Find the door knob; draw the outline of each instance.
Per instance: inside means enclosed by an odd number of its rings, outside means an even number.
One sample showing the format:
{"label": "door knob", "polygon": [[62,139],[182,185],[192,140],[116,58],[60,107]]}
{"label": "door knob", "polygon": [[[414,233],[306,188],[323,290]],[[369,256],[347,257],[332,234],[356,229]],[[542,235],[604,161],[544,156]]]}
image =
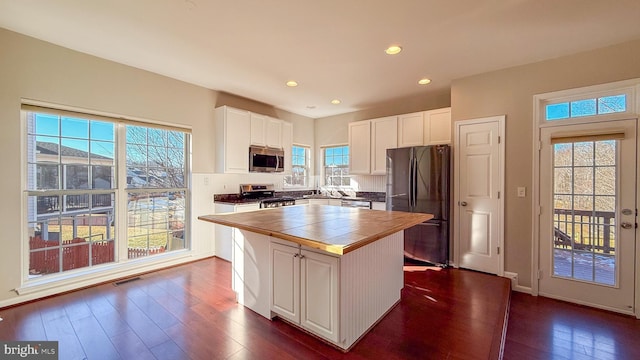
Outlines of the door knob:
{"label": "door knob", "polygon": [[622,228],[625,229],[631,229],[633,226],[633,224],[628,222],[622,222],[621,225]]}
{"label": "door knob", "polygon": [[460,204],[462,206],[467,206],[467,202],[463,201],[461,201]]}

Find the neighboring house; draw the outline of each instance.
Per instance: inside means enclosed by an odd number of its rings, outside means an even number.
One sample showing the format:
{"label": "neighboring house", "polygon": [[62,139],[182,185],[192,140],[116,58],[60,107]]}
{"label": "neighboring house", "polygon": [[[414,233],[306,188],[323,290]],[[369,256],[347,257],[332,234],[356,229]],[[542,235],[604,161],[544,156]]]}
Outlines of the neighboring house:
{"label": "neighboring house", "polygon": [[[111,189],[113,180],[113,170],[114,159],[112,158],[70,147],[49,142],[37,141],[35,148],[35,162],[42,165],[37,166],[38,176],[38,183],[41,184],[46,188],[57,188],[58,174],[57,166],[53,167],[46,166],[46,163],[58,164],[59,157],[63,158],[67,164],[62,171],[62,178],[65,182],[69,179],[74,178],[75,182],[70,182],[64,184],[64,188],[85,189],[89,188],[89,160],[91,158],[93,189]],[[81,172],[86,173],[86,176],[81,176],[67,177],[65,173],[72,171],[76,173]]]}

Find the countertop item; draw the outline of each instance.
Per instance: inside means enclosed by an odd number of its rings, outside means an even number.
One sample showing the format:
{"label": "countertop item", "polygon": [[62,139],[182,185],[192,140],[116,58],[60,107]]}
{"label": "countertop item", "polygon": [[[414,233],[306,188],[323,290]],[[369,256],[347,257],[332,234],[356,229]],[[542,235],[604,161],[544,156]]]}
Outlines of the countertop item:
{"label": "countertop item", "polygon": [[318,205],[294,206],[258,210],[250,212],[208,215],[197,217],[201,220],[237,228],[286,240],[338,255],[342,255],[397,232],[431,219],[431,214],[390,211],[377,211],[359,208]]}

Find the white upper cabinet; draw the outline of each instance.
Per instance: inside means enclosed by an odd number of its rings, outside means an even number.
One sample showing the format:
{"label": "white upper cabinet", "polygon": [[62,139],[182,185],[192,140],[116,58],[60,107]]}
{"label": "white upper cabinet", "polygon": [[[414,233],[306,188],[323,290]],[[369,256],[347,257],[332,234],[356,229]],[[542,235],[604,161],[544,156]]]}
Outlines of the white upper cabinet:
{"label": "white upper cabinet", "polygon": [[384,175],[386,172],[386,149],[397,148],[397,116],[391,116],[377,119],[353,122],[349,124],[349,150],[350,174],[365,174]]}
{"label": "white upper cabinet", "polygon": [[250,113],[251,124],[250,137],[250,141],[251,145],[262,146],[267,146],[266,139],[266,132],[267,116],[259,114],[254,113]]}
{"label": "white upper cabinet", "polygon": [[371,175],[382,175],[386,174],[386,150],[396,148],[398,147],[397,138],[398,127],[397,116],[392,116],[371,120]]}
{"label": "white upper cabinet", "polygon": [[250,142],[249,135],[251,128],[250,112],[232,108],[225,106],[215,109],[215,139],[216,143],[215,170],[218,173],[248,173],[248,157]]}
{"label": "white upper cabinet", "polygon": [[441,109],[426,111],[424,113],[424,145],[428,145],[447,144],[451,143],[451,107]]}
{"label": "white upper cabinet", "polygon": [[415,112],[417,113],[406,114],[398,116],[398,130],[397,147],[399,148],[403,147],[420,146],[424,144],[423,135],[424,129],[424,112]]}
{"label": "white upper cabinet", "polygon": [[446,144],[451,143],[451,113],[450,108],[432,110],[349,123],[349,168],[350,174],[369,175],[386,175],[386,149],[427,145]]}
{"label": "white upper cabinet", "polygon": [[349,152],[349,174],[370,174],[371,166],[371,120],[363,121],[352,122],[348,124]]}
{"label": "white upper cabinet", "polygon": [[251,129],[250,138],[251,145],[260,146],[264,146],[282,149],[283,147],[283,135],[282,130],[284,121],[259,114],[251,113]]}
{"label": "white upper cabinet", "polygon": [[267,116],[266,123],[266,136],[265,134],[266,142],[266,146],[275,148],[283,149],[283,136],[282,131],[284,122],[280,120],[268,117]]}
{"label": "white upper cabinet", "polygon": [[291,156],[293,140],[293,124],[264,115],[225,106],[215,109],[216,139],[216,161],[215,168],[217,173],[248,173],[248,157],[250,145],[271,147],[285,150],[285,172],[291,173]]}
{"label": "white upper cabinet", "polygon": [[285,158],[284,174],[291,174],[292,168],[292,157],[293,135],[293,124],[288,122],[282,121],[282,146],[284,150]]}

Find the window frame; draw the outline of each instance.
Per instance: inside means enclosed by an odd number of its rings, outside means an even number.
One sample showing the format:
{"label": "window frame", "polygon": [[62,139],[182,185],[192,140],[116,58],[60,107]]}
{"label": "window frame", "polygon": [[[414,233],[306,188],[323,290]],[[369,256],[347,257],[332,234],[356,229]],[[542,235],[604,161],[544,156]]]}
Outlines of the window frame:
{"label": "window frame", "polygon": [[[596,123],[613,120],[637,119],[640,112],[640,78],[631,79],[590,86],[537,94],[533,96],[532,140],[533,164],[532,215],[532,239],[531,243],[532,259],[532,274],[539,273],[540,221],[539,216],[535,215],[540,209],[540,177],[541,172],[540,165],[541,133],[544,128],[570,125]],[[627,111],[614,113],[570,118],[563,120],[546,120],[546,105],[563,102],[621,94],[627,94]],[[538,281],[532,279],[532,294],[537,295],[539,291]],[[639,297],[636,295],[636,307],[640,307]],[[636,277],[640,278],[640,270],[636,269]],[[637,199],[640,200],[640,192]]]}
{"label": "window frame", "polygon": [[[579,89],[572,89],[550,93],[535,95],[534,97],[535,111],[534,118],[537,119],[534,126],[544,127],[586,123],[607,120],[613,120],[637,116],[635,111],[638,101],[636,98],[637,94],[636,90],[637,86],[628,86],[626,81],[623,84],[617,83],[593,86]],[[552,119],[548,120],[546,116],[547,106],[557,104],[567,103],[570,108],[572,103],[587,100],[596,100],[603,97],[615,96],[618,95],[626,95],[626,111],[579,116],[570,116],[566,118]]]}
{"label": "window frame", "polygon": [[[350,150],[348,144],[338,144],[336,145],[329,145],[321,146],[321,170],[322,180],[321,182],[323,187],[334,189],[346,189],[351,188],[351,176],[349,173],[349,162]],[[344,174],[338,177],[341,179],[347,178],[349,182],[348,186],[344,184],[338,185],[327,184],[327,170],[328,166],[326,164],[326,151],[331,148],[333,149],[340,148],[346,148],[348,152],[346,156],[346,164],[343,164],[342,168],[346,169],[347,173],[345,177]],[[339,181],[343,184],[344,180]]]}
{"label": "window frame", "polygon": [[[40,283],[48,283],[67,279],[71,276],[81,276],[96,272],[123,269],[123,265],[143,259],[139,258],[128,259],[128,237],[127,230],[129,226],[127,221],[128,211],[127,193],[131,191],[142,192],[176,191],[176,188],[142,188],[131,189],[126,184],[126,142],[125,129],[127,125],[143,126],[148,129],[157,128],[179,132],[183,134],[182,152],[184,159],[183,169],[184,173],[183,179],[184,207],[181,215],[183,247],[175,250],[168,249],[163,258],[167,256],[171,257],[184,256],[178,254],[191,251],[192,244],[190,236],[191,226],[191,131],[189,127],[177,126],[173,124],[152,122],[142,119],[136,119],[108,114],[95,114],[89,111],[64,108],[24,99],[21,108],[22,134],[23,143],[22,150],[22,191],[24,198],[22,209],[22,227],[24,243],[22,254],[23,262],[21,280],[23,285],[31,287]],[[31,249],[29,244],[30,232],[30,224],[38,224],[38,220],[30,219],[30,213],[34,218],[38,211],[28,202],[30,197],[35,199],[39,196],[59,196],[60,206],[64,206],[64,195],[86,195],[91,195],[89,203],[93,202],[93,195],[112,194],[112,211],[115,224],[113,232],[113,261],[74,268],[66,270],[61,265],[56,272],[46,273],[36,276],[29,275]],[[63,176],[64,163],[59,152],[58,157],[58,188],[40,190],[28,180],[34,175],[33,181],[37,181],[38,171],[30,175],[30,171],[35,171],[35,167],[27,166],[30,162],[36,163],[35,158],[31,159],[28,151],[30,142],[35,140],[36,129],[29,130],[28,113],[48,114],[56,117],[60,127],[62,117],[71,117],[84,120],[91,126],[91,121],[100,121],[114,124],[113,145],[113,158],[111,188],[106,189],[99,187],[94,189],[95,185],[91,178],[95,166],[99,167],[103,165],[88,162],[89,180],[88,188],[76,189],[66,189]],[[87,142],[103,140],[87,135]],[[69,217],[62,208],[57,216]],[[157,256],[144,258],[155,262],[160,260]],[[64,246],[59,242],[56,249],[60,249]],[[74,224],[73,234],[75,237],[76,230]],[[87,155],[91,158],[91,148]],[[59,138],[62,132],[58,129]],[[91,206],[86,210],[91,212]],[[27,288],[20,288],[22,292]]]}
{"label": "window frame", "polygon": [[[291,151],[291,174],[285,175],[283,183],[285,188],[310,188],[311,170],[311,148],[309,145],[299,144],[293,144]],[[304,170],[305,175],[303,179],[305,180],[303,185],[296,184],[292,184],[286,180],[289,179],[293,180],[294,176],[294,169],[301,166],[294,164],[295,148],[300,148],[304,150],[304,164],[302,167]]]}

